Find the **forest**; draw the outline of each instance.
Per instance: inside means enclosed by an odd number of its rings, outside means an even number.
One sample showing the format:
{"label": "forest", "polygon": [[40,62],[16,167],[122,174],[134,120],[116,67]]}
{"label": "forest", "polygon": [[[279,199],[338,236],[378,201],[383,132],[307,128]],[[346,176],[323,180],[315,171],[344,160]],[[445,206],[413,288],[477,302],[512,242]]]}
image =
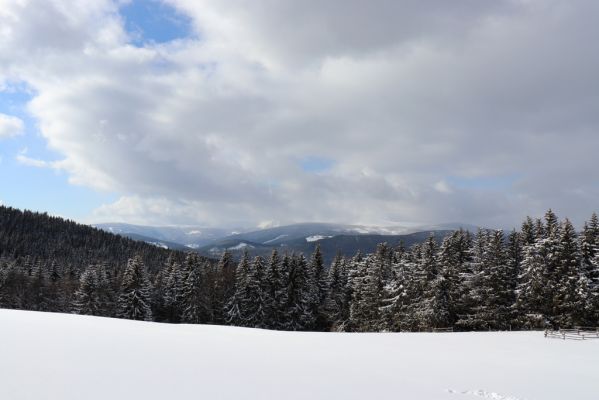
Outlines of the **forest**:
{"label": "forest", "polygon": [[325,265],[319,247],[310,255],[273,252],[269,257],[253,256],[246,252],[236,261],[228,251],[218,260],[203,258],[192,252],[186,253],[162,249],[48,215],[0,207],[0,308],[72,313],[171,323],[218,324],[292,331],[335,331],[360,332],[453,330],[460,331],[496,330],[516,330],[599,325],[599,218],[594,214],[579,233],[568,219],[560,220],[550,209],[542,219],[527,218],[518,230],[510,231],[481,229],[473,233],[460,229],[441,237],[433,236],[408,248],[381,243],[375,253],[345,257],[339,254],[330,265]]}

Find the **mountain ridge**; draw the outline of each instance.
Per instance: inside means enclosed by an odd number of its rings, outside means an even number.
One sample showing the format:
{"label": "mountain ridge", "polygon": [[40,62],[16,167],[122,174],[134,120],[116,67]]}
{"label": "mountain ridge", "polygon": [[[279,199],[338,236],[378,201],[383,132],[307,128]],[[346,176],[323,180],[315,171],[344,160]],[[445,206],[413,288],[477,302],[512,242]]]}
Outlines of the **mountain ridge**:
{"label": "mountain ridge", "polygon": [[461,223],[453,223],[417,226],[393,226],[381,227],[357,225],[311,222],[305,222],[229,234],[231,230],[220,228],[210,228],[194,226],[180,226],[157,227],[128,224],[96,224],[95,227],[138,240],[164,247],[194,251],[206,256],[217,257],[227,250],[236,255],[247,249],[252,255],[266,256],[274,249],[284,252],[292,252],[309,254],[314,251],[316,245],[320,245],[326,260],[330,261],[338,251],[347,256],[353,256],[357,251],[372,252],[378,243],[386,242],[394,246],[401,242],[407,246],[423,241],[431,234],[437,235],[440,239],[450,232],[460,228],[473,231],[479,228],[475,226]]}

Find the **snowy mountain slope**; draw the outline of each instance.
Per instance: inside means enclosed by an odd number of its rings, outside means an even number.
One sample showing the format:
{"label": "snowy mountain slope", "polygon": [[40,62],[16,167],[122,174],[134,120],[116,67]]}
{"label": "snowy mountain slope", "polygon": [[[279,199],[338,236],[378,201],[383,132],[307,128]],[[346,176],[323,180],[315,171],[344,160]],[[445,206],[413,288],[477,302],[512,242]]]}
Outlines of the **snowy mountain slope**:
{"label": "snowy mountain slope", "polygon": [[177,243],[182,246],[193,245],[202,246],[229,235],[233,234],[233,230],[218,228],[211,228],[192,226],[171,226],[161,227],[147,226],[119,223],[104,223],[93,225],[93,226],[109,232],[126,236],[136,239],[136,236],[140,236],[153,239],[153,241],[166,243],[168,242]]}
{"label": "snowy mountain slope", "polygon": [[288,240],[276,244],[251,242],[233,237],[220,240],[210,245],[197,249],[202,255],[217,257],[226,249],[232,252],[234,256],[239,256],[245,247],[239,247],[245,244],[250,244],[254,247],[248,249],[251,255],[260,255],[267,258],[274,248],[281,252],[294,252],[308,255],[313,253],[318,244],[320,247],[326,264],[330,264],[337,253],[350,257],[355,255],[359,251],[365,254],[374,252],[378,244],[385,242],[393,248],[403,242],[404,246],[409,247],[414,244],[423,242],[433,232],[439,242],[451,231],[425,231],[402,235],[354,234],[341,234],[333,236],[327,236],[317,235]]}
{"label": "snowy mountain slope", "polygon": [[247,229],[235,229],[236,233],[229,229],[186,226],[176,227],[178,226],[156,227],[119,223],[94,224],[94,226],[109,232],[135,238],[139,237],[150,238],[153,242],[174,243],[191,248],[205,247],[210,245],[219,247],[223,241],[227,243],[244,241],[273,246],[287,243],[300,239],[314,242],[314,238],[326,238],[341,235],[403,235],[425,231],[439,231],[459,229],[461,227],[473,231],[477,230],[475,226],[457,223],[433,225],[380,227],[360,225],[351,225],[324,223],[301,223],[255,230]]}
{"label": "snowy mountain slope", "polygon": [[162,240],[133,233],[125,235],[131,239],[145,242],[163,248],[177,250],[185,251],[186,250],[190,250],[185,246],[181,245],[181,244],[169,241]]}
{"label": "snowy mountain slope", "polygon": [[330,263],[338,252],[346,256],[353,256],[359,251],[366,253],[373,252],[378,244],[384,242],[394,246],[401,242],[408,246],[423,241],[432,231],[440,240],[450,231],[461,228],[474,231],[478,228],[472,225],[456,223],[421,226],[401,226],[379,227],[360,225],[349,225],[325,223],[299,223],[290,225],[274,227],[231,234],[228,230],[215,228],[187,227],[155,227],[124,224],[98,224],[98,228],[135,239],[178,250],[196,251],[205,256],[218,257],[226,250],[231,250],[237,257],[245,250],[249,250],[252,256],[257,255],[268,256],[274,248],[284,252],[311,254],[318,243],[321,247],[326,263]]}
{"label": "snowy mountain slope", "polygon": [[191,325],[172,325],[70,315],[7,310],[0,310],[0,342],[3,346],[0,361],[0,398],[13,400],[38,399],[54,400],[155,399],[303,399],[360,399],[461,400],[491,399],[502,400],[596,400],[599,392],[599,373],[595,365],[599,357],[599,341],[568,341],[545,339],[541,332],[487,333],[437,333],[352,334],[279,332],[227,327]]}

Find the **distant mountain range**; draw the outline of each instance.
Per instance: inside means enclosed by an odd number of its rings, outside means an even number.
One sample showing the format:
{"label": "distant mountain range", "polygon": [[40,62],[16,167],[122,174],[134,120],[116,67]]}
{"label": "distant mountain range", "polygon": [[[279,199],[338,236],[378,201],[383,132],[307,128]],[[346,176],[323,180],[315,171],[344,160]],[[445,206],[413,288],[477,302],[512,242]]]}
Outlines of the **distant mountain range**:
{"label": "distant mountain range", "polygon": [[302,252],[309,255],[319,243],[327,262],[330,262],[337,252],[350,257],[360,251],[367,253],[374,251],[378,243],[386,242],[394,247],[401,242],[407,246],[421,242],[433,233],[441,240],[447,233],[460,228],[475,231],[478,227],[466,224],[456,223],[408,227],[403,226],[381,227],[324,223],[301,223],[264,229],[247,231],[191,226],[173,227],[175,226],[161,227],[144,226],[119,223],[96,224],[97,228],[134,239],[144,241],[160,247],[182,250],[192,250],[207,256],[218,257],[227,249],[237,255],[246,249],[253,255],[268,255],[275,248],[282,252]]}

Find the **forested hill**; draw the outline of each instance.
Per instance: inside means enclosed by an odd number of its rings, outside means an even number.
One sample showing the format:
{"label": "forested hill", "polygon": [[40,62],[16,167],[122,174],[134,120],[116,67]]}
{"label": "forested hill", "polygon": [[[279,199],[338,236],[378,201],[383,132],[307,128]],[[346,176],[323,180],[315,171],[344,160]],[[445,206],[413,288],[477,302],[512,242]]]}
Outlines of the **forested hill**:
{"label": "forested hill", "polygon": [[23,211],[10,207],[0,206],[0,258],[16,259],[27,256],[49,262],[55,262],[61,265],[69,265],[76,269],[85,269],[89,264],[102,263],[115,267],[124,266],[129,258],[140,256],[150,271],[159,269],[171,257],[177,260],[182,260],[186,255],[182,252],[164,249],[147,243],[112,234],[92,227],[42,213]]}

